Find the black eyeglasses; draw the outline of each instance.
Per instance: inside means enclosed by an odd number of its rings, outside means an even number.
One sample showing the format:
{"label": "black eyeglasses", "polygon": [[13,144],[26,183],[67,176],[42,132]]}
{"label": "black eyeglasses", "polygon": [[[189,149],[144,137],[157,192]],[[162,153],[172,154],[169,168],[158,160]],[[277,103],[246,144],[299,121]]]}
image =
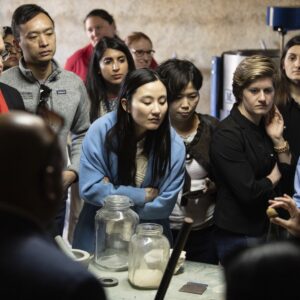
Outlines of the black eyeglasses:
{"label": "black eyeglasses", "polygon": [[37,114],[39,114],[38,112],[41,107],[47,107],[48,105],[47,103],[52,90],[47,86],[43,84],[41,84],[40,87],[40,99],[37,108]]}
{"label": "black eyeglasses", "polygon": [[57,133],[59,133],[64,123],[64,119],[59,115],[51,110],[49,110],[48,103],[50,95],[52,91],[49,87],[41,83],[40,88],[40,100],[38,104],[36,114],[42,117],[47,124]]}
{"label": "black eyeglasses", "polygon": [[10,54],[11,53],[6,50],[2,50],[0,53],[0,56],[3,61],[6,61],[8,58]]}
{"label": "black eyeglasses", "polygon": [[153,55],[155,52],[156,51],[152,49],[150,50],[134,49],[132,47],[131,51],[138,57],[142,57],[146,54],[148,56],[153,56]]}
{"label": "black eyeglasses", "polygon": [[5,49],[9,54],[12,53],[19,53],[17,52],[21,53],[21,50],[13,45],[14,44],[11,44],[7,42],[3,43],[5,44]]}

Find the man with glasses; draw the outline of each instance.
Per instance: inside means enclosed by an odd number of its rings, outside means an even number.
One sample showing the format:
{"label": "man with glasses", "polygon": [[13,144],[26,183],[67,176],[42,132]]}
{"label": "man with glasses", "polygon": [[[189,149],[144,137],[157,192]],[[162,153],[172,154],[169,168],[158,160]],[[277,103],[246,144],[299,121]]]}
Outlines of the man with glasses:
{"label": "man with glasses", "polygon": [[[25,109],[24,105],[23,100],[19,92],[15,89],[5,84],[0,82],[0,114],[3,113],[7,112],[14,109],[23,110]],[[1,26],[0,28],[0,75],[1,75],[4,68],[4,63],[7,59],[9,55],[5,48],[2,36]]]}
{"label": "man with glasses", "polygon": [[153,57],[155,50],[153,50],[153,47],[151,39],[145,34],[141,32],[134,32],[132,33],[126,37],[125,42],[128,47],[130,50],[134,60],[137,69],[142,68],[148,68],[155,69],[157,66],[157,64]]}
{"label": "man with glasses", "polygon": [[[66,199],[68,187],[77,180],[77,178],[82,141],[89,126],[89,102],[87,93],[84,84],[74,73],[61,69],[53,58],[56,50],[56,44],[55,25],[53,20],[49,14],[40,6],[33,4],[26,4],[18,7],[13,14],[12,21],[12,30],[16,41],[16,45],[22,50],[23,55],[18,67],[11,68],[5,72],[0,80],[16,88],[21,94],[24,100],[26,110],[36,113],[39,106],[47,106],[49,109],[59,113],[64,119],[64,126],[60,133],[60,143],[64,153],[66,154],[68,136],[71,131],[72,142],[70,158],[71,163],[67,166],[67,158],[65,154],[65,168],[63,172],[63,181]],[[50,230],[52,235],[62,234],[64,225],[65,207],[65,201],[63,206],[55,219],[53,228]]]}

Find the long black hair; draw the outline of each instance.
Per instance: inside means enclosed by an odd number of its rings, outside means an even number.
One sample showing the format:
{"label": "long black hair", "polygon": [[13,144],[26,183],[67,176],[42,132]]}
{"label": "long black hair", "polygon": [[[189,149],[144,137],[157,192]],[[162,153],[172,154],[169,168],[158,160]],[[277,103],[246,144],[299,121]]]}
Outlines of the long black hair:
{"label": "long black hair", "polygon": [[[119,104],[117,112],[117,122],[108,132],[105,143],[108,153],[112,151],[118,156],[118,184],[135,186],[136,165],[135,158],[136,160],[137,140],[134,134],[134,121],[129,111],[132,101],[133,96],[139,87],[151,82],[161,81],[157,73],[150,69],[139,69],[128,73],[123,82],[121,88],[118,98],[119,100]],[[163,177],[169,166],[170,168],[171,152],[171,148],[170,125],[167,112],[162,123],[157,130],[148,130],[146,134],[143,152],[148,158],[151,151],[153,154],[153,160],[151,184],[154,187],[158,179]],[[121,101],[124,97],[127,101],[128,105],[126,111],[122,108]]]}
{"label": "long black hair", "polygon": [[110,48],[111,49],[115,49],[123,52],[126,57],[128,64],[128,73],[136,68],[135,67],[133,59],[129,49],[123,41],[116,37],[112,38],[108,37],[103,37],[97,44],[94,49],[93,55],[90,63],[89,68],[86,85],[87,89],[91,101],[90,116],[91,123],[99,117],[99,112],[100,102],[103,101],[107,108],[108,106],[107,91],[107,87],[106,82],[102,75],[100,68],[99,63],[103,56],[105,51]]}
{"label": "long black hair", "polygon": [[291,81],[289,79],[286,74],[286,72],[284,68],[284,61],[286,57],[288,51],[291,47],[300,45],[300,35],[299,35],[292,37],[286,44],[282,52],[280,62],[280,83],[278,96],[276,97],[276,101],[278,106],[285,106],[288,102],[290,99],[290,89],[289,85]]}

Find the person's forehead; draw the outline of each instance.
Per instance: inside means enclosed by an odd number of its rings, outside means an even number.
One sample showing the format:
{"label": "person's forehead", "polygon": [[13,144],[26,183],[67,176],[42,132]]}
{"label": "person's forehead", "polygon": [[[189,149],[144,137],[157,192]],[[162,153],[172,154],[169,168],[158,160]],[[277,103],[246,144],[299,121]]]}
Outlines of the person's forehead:
{"label": "person's forehead", "polygon": [[138,49],[144,50],[144,47],[147,51],[148,47],[150,50],[152,46],[148,39],[143,38],[141,38],[131,43],[131,47],[135,47],[133,48]]}
{"label": "person's forehead", "polygon": [[5,43],[8,42],[9,43],[13,41],[14,40],[14,36],[11,34],[7,34],[9,35],[6,35],[3,39]]}
{"label": "person's forehead", "polygon": [[54,25],[50,18],[45,14],[43,13],[39,13],[39,14],[32,18],[32,19],[25,23],[20,25],[20,32],[24,32],[25,33],[29,31],[39,31],[44,30],[48,28],[54,28]]}
{"label": "person's forehead", "polygon": [[3,39],[5,43],[6,40],[8,40],[14,39],[14,36],[11,34],[7,34]]}
{"label": "person's forehead", "polygon": [[289,54],[295,54],[299,55],[300,53],[300,45],[295,45],[290,48],[289,49],[287,52]]}
{"label": "person's forehead", "polygon": [[101,26],[110,25],[108,21],[98,16],[92,16],[88,18],[87,19],[85,23],[85,24],[87,27],[101,25]]}
{"label": "person's forehead", "polygon": [[165,96],[166,94],[166,89],[163,83],[159,80],[157,80],[147,83],[144,84],[137,88],[134,94],[135,97],[136,95],[136,98],[143,97],[151,97],[155,98],[159,96]]}
{"label": "person's forehead", "polygon": [[121,51],[117,49],[107,48],[109,49],[106,49],[103,55],[102,59],[109,58],[116,58],[125,56],[124,52]]}

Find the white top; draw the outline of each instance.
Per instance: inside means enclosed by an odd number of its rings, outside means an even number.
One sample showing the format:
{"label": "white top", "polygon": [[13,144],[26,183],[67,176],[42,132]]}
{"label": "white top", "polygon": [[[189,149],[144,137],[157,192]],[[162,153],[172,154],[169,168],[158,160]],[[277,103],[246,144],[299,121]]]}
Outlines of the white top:
{"label": "white top", "polygon": [[[199,229],[206,226],[206,224],[210,224],[212,219],[215,205],[211,203],[210,197],[203,196],[196,199],[189,199],[186,206],[181,206],[182,190],[178,196],[174,209],[170,217],[170,224],[171,228],[179,230],[181,227],[185,216],[191,217],[194,221],[193,225],[193,229]],[[205,189],[207,185],[207,181],[206,183],[208,172],[194,159],[190,159],[186,158],[186,169],[191,179],[191,186],[190,191],[196,191]],[[181,137],[185,143],[185,144],[189,144],[194,138],[197,132],[196,131],[186,137]]]}

